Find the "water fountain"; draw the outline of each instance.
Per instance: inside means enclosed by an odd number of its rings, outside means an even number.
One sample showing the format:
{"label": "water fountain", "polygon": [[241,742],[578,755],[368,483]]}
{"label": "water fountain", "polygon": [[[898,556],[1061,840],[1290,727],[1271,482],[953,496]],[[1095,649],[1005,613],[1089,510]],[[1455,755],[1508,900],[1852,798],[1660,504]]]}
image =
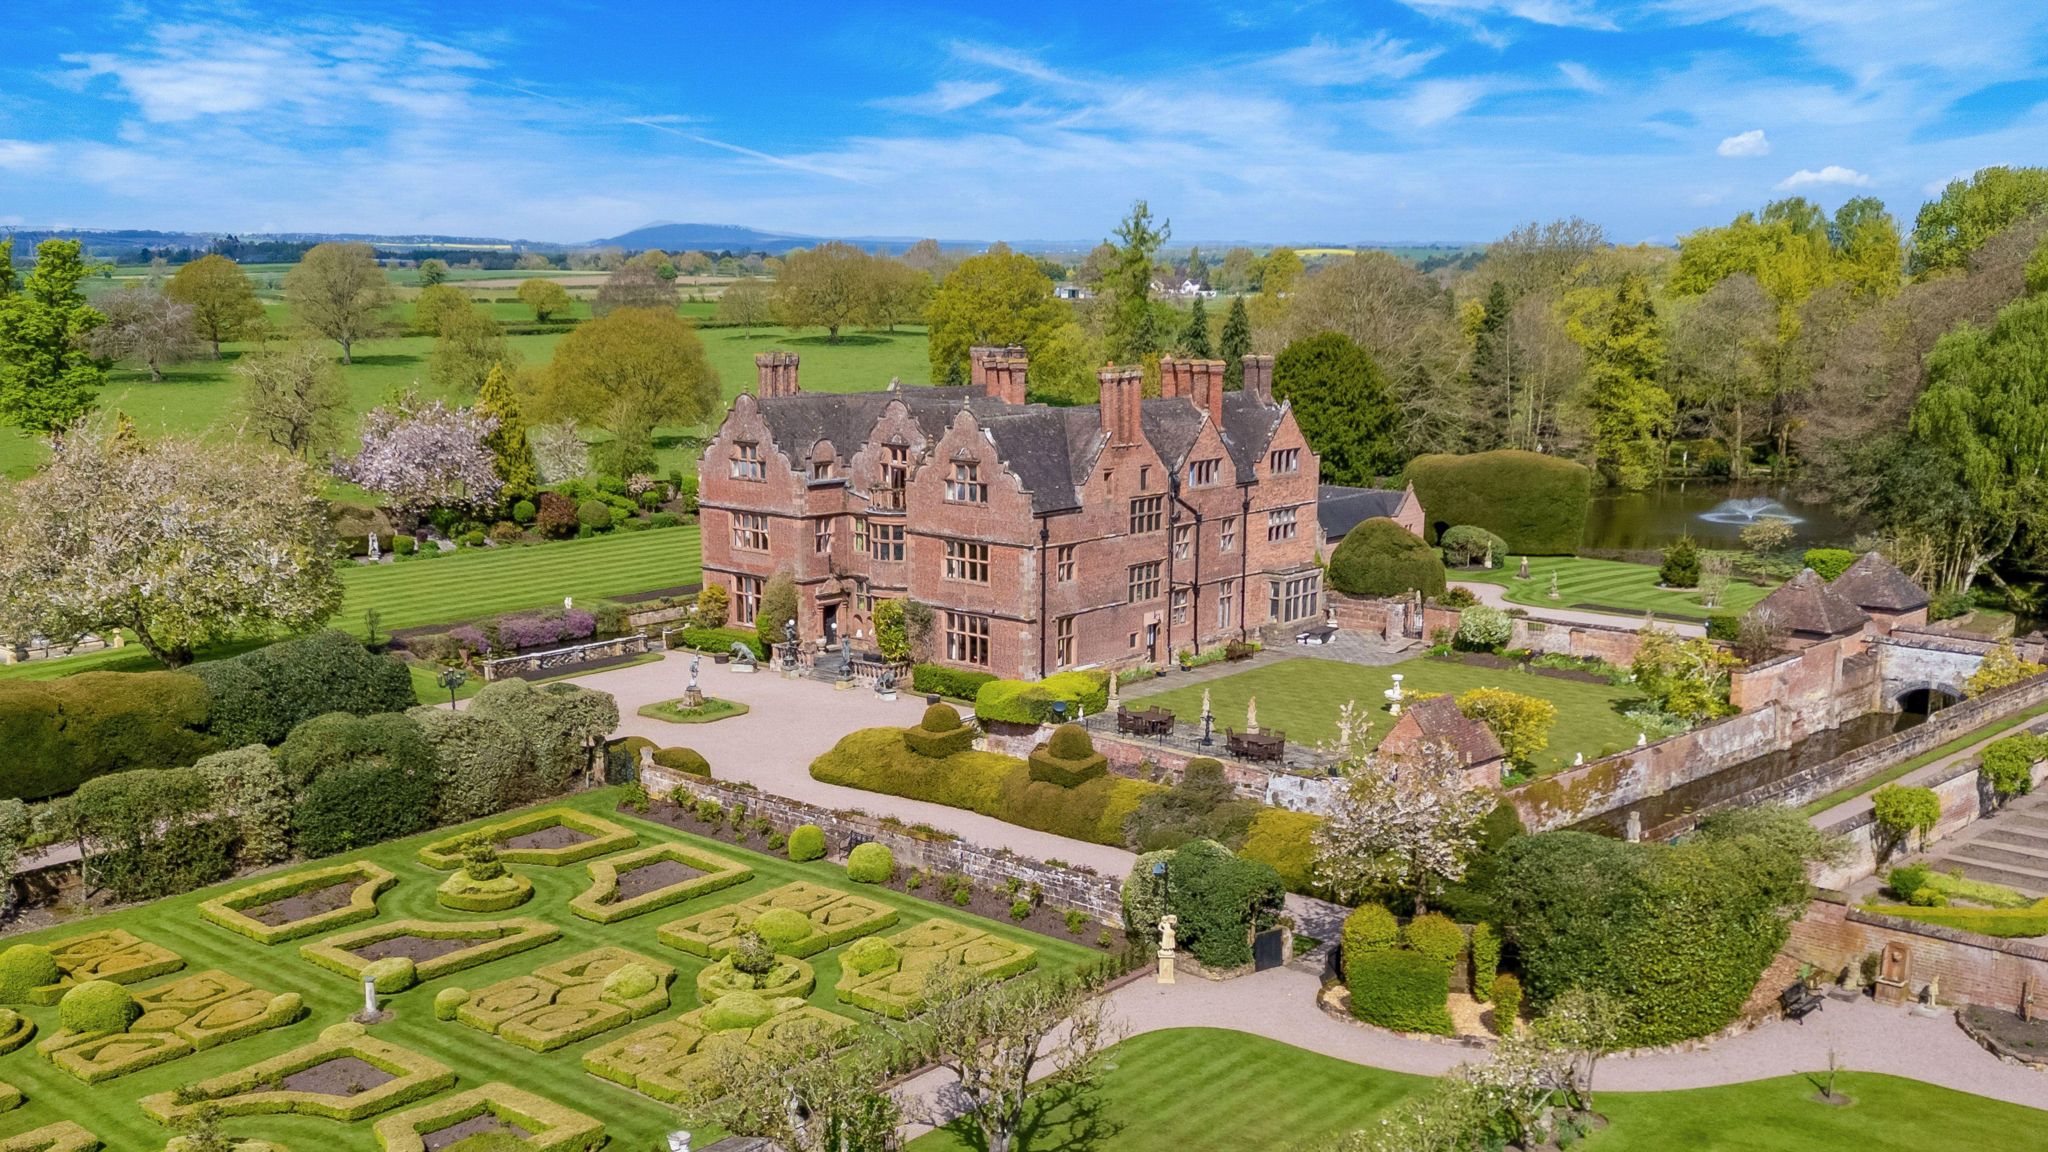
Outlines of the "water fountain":
{"label": "water fountain", "polygon": [[1793,524],[1802,523],[1802,518],[1792,513],[1778,500],[1764,497],[1727,498],[1708,511],[1699,514],[1699,519],[1710,523],[1740,525],[1752,524],[1760,519],[1769,518],[1781,519]]}

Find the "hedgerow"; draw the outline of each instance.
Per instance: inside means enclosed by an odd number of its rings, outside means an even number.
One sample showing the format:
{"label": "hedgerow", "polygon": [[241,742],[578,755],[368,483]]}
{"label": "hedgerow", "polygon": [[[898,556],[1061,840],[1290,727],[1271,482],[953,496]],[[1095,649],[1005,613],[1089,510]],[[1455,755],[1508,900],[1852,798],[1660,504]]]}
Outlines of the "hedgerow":
{"label": "hedgerow", "polygon": [[1475,525],[1502,538],[1513,554],[1570,555],[1578,548],[1590,502],[1591,470],[1578,463],[1552,455],[1510,450],[1463,455],[1434,454],[1419,456],[1409,462],[1405,471],[1427,516],[1432,540],[1451,525]]}
{"label": "hedgerow", "polygon": [[167,672],[124,673],[88,672],[46,681],[0,681],[0,747],[8,751],[0,771],[0,796],[34,800],[70,792],[88,780],[104,774],[188,765],[223,745],[208,729],[209,703],[206,684],[191,675]]}
{"label": "hedgerow", "polygon": [[1355,1017],[1378,1026],[1402,1032],[1450,1035],[1454,1030],[1448,1011],[1448,969],[1431,958],[1405,948],[1369,952],[1347,964],[1351,1011]]}
{"label": "hedgerow", "polygon": [[[378,897],[398,882],[395,874],[369,861],[358,861],[265,880],[199,904],[201,918],[266,945],[278,943],[375,917]],[[245,910],[261,907],[308,892],[320,890],[345,881],[355,881],[347,905],[273,926],[246,915]]]}

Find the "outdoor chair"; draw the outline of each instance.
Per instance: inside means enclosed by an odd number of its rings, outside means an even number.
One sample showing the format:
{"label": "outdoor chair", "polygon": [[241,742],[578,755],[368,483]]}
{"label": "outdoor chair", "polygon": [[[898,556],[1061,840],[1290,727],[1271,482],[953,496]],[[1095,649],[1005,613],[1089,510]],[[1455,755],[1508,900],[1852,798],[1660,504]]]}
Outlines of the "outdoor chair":
{"label": "outdoor chair", "polygon": [[1786,1017],[1803,1023],[1804,1016],[1824,1007],[1824,997],[1810,988],[1803,982],[1797,982],[1783,990],[1779,998],[1782,1010]]}

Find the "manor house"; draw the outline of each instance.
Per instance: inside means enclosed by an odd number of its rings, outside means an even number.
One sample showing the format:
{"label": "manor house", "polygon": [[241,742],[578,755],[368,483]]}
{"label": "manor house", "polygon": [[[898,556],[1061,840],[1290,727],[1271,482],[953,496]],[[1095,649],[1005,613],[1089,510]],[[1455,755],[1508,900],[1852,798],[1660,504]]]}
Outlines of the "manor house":
{"label": "manor house", "polygon": [[797,354],[773,352],[757,356],[758,392],[737,397],[699,464],[704,578],[729,589],[735,623],[753,625],[766,580],[787,569],[799,587],[801,637],[872,650],[874,605],[905,595],[934,611],[931,660],[1009,677],[1037,677],[1060,669],[1167,661],[1182,648],[1200,650],[1266,625],[1299,622],[1320,613],[1318,463],[1287,404],[1273,400],[1270,356],[1246,356],[1242,391],[1225,391],[1223,361],[1164,359],[1159,398],[1142,398],[1140,370],[1113,366],[1100,371],[1100,404],[1064,408],[1025,402],[1028,364],[1021,348],[974,348],[969,385],[833,394],[802,392]]}

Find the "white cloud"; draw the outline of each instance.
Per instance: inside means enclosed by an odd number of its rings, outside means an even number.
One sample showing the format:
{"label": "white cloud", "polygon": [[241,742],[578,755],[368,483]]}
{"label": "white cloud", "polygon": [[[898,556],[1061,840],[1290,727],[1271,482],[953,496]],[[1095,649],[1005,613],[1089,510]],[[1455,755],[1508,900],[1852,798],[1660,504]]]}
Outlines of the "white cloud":
{"label": "white cloud", "polygon": [[1818,170],[1802,169],[1781,181],[1776,187],[1781,190],[1789,190],[1818,185],[1839,185],[1855,187],[1870,187],[1874,181],[1868,176],[1855,170],[1837,165],[1828,165]]}
{"label": "white cloud", "polygon": [[23,169],[38,166],[48,158],[53,149],[49,145],[20,140],[0,139],[0,169]]}
{"label": "white cloud", "polygon": [[1369,106],[1383,112],[1405,126],[1421,129],[1432,128],[1461,116],[1499,88],[1495,82],[1481,78],[1459,78],[1422,81],[1414,85],[1405,95],[1388,100],[1369,102]]}
{"label": "white cloud", "polygon": [[1605,91],[1605,84],[1585,65],[1572,61],[1562,61],[1556,66],[1569,86],[1585,92],[1598,94]]}
{"label": "white cloud", "polygon": [[1717,152],[1720,156],[1734,158],[1760,157],[1769,154],[1771,146],[1763,129],[1753,129],[1723,139],[1717,147]]}
{"label": "white cloud", "polygon": [[1320,86],[1349,86],[1384,80],[1402,80],[1416,73],[1442,53],[1440,48],[1411,49],[1408,41],[1390,37],[1383,31],[1368,39],[1344,42],[1317,36],[1308,44],[1275,55],[1265,62],[1274,73],[1297,83]]}
{"label": "white cloud", "polygon": [[1404,4],[1426,15],[1459,18],[1484,13],[1505,15],[1541,25],[1611,31],[1619,28],[1611,18],[1598,11],[1596,5],[1586,0],[1400,0]]}
{"label": "white cloud", "polygon": [[876,106],[899,111],[922,114],[940,114],[949,113],[981,103],[1003,91],[1002,85],[991,82],[963,81],[941,81],[928,92],[910,96],[886,98],[874,101]]}

